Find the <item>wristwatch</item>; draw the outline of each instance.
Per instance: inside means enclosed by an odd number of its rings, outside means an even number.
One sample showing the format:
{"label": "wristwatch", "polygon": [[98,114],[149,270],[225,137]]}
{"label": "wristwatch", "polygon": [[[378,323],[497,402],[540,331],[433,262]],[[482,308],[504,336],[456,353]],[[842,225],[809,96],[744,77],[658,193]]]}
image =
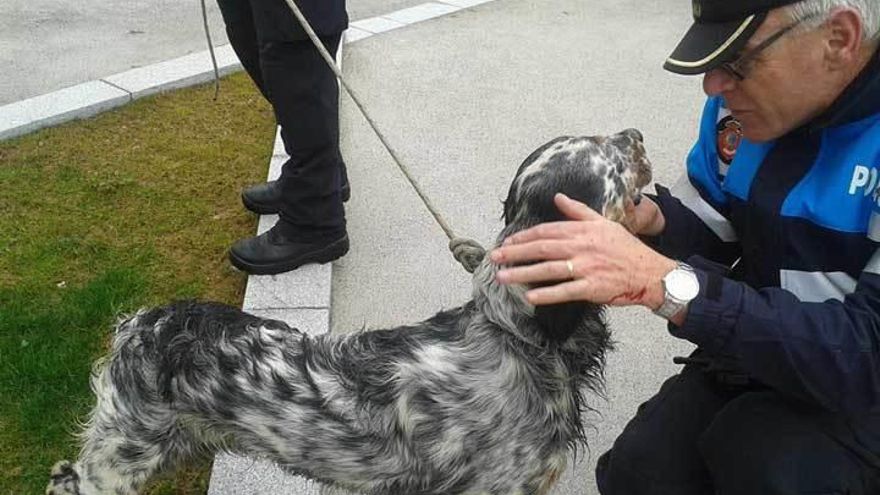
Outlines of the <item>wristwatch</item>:
{"label": "wristwatch", "polygon": [[685,307],[699,294],[700,287],[698,278],[692,267],[684,263],[679,262],[675,268],[662,278],[662,282],[664,290],[664,302],[654,313],[666,319],[670,319]]}

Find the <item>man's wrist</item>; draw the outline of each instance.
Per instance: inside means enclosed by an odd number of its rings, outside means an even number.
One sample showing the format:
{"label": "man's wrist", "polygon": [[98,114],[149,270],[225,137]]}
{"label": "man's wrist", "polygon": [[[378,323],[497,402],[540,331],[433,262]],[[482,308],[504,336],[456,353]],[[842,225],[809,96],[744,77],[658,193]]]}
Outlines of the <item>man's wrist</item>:
{"label": "man's wrist", "polygon": [[665,227],[665,219],[661,212],[658,209],[657,213],[648,226],[645,227],[640,234],[641,235],[649,236],[654,237],[660,235],[663,231]]}
{"label": "man's wrist", "polygon": [[663,304],[665,300],[665,291],[663,283],[663,278],[677,267],[677,262],[671,259],[661,256],[659,262],[654,265],[655,269],[649,271],[649,278],[644,293],[645,295],[641,302],[642,305],[648,308],[652,311],[658,310]]}
{"label": "man's wrist", "polygon": [[661,234],[665,228],[665,218],[658,204],[649,198],[643,198],[641,207],[649,209],[648,222],[642,226],[637,235],[641,235],[653,237]]}
{"label": "man's wrist", "polygon": [[689,305],[686,305],[674,315],[667,319],[669,322],[678,327],[680,327],[683,325],[687,315]]}

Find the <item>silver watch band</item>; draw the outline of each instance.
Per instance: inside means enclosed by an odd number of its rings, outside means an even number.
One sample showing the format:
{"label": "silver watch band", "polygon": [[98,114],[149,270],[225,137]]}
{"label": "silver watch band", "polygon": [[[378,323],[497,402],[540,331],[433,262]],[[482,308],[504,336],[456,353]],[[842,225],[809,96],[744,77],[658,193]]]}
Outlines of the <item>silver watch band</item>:
{"label": "silver watch band", "polygon": [[677,314],[688,305],[695,295],[686,299],[679,298],[672,294],[667,285],[667,281],[673,271],[687,271],[696,278],[695,272],[692,267],[679,261],[677,265],[663,280],[664,294],[664,301],[659,308],[655,309],[654,313],[668,320]]}

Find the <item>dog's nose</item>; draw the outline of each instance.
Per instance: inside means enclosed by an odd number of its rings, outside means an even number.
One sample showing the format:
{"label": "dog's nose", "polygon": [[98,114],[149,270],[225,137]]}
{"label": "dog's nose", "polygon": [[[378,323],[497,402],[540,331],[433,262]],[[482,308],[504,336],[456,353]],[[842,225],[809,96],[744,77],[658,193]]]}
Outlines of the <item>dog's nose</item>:
{"label": "dog's nose", "polygon": [[626,135],[639,142],[643,142],[644,140],[642,133],[638,130],[634,128],[630,128],[623,131],[622,133]]}

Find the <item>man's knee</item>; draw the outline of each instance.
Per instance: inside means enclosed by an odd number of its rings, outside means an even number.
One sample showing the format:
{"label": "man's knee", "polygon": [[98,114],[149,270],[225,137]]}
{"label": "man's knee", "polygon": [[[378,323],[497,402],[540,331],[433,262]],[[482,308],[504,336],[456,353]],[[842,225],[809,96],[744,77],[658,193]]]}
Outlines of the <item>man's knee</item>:
{"label": "man's knee", "polygon": [[793,495],[807,493],[845,493],[858,494],[867,493],[867,481],[863,467],[836,441],[820,427],[814,413],[802,411],[770,391],[748,393],[734,400],[722,410],[700,439],[699,445],[717,495],[729,495],[747,493],[760,493],[770,495]]}
{"label": "man's knee", "polygon": [[630,495],[649,494],[656,495],[671,494],[682,495],[707,493],[708,476],[696,447],[699,436],[723,404],[723,400],[711,391],[701,373],[686,372],[667,381],[658,393],[642,406],[615,442],[613,448],[599,459],[596,471],[597,484],[602,495],[626,494]]}
{"label": "man's knee", "polygon": [[655,442],[656,438],[651,438],[624,431],[614,444],[613,448],[599,458],[596,468],[597,487],[602,495],[692,495],[708,493],[708,478],[704,467],[698,458],[694,447],[683,444],[671,445],[662,445]]}

